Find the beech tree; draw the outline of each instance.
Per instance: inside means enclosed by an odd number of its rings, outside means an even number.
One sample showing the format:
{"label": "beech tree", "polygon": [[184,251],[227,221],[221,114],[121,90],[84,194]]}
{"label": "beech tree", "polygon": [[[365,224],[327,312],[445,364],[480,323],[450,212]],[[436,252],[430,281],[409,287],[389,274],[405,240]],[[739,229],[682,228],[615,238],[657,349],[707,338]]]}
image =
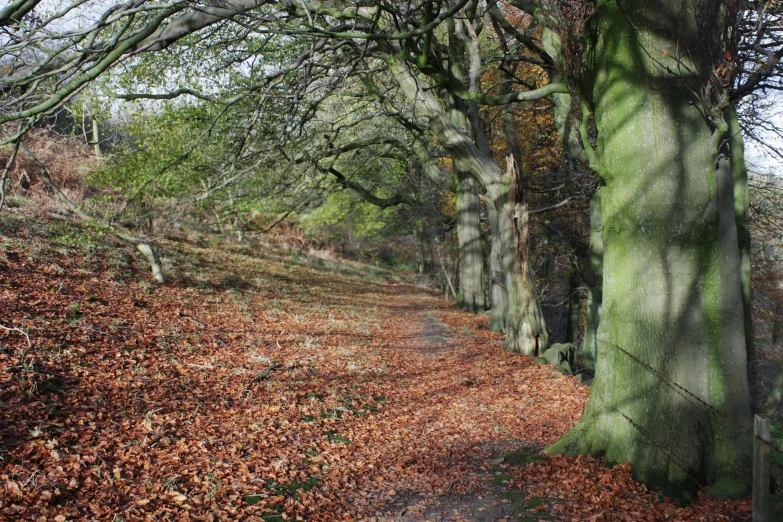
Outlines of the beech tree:
{"label": "beech tree", "polygon": [[[740,495],[748,491],[750,480],[750,418],[746,358],[749,323],[749,250],[747,181],[736,109],[737,100],[764,82],[773,82],[781,49],[778,39],[763,30],[767,6],[679,1],[659,3],[654,14],[645,3],[605,1],[581,12],[537,13],[555,30],[568,16],[583,15],[582,43],[560,31],[560,67],[568,76],[582,112],[581,143],[592,168],[602,176],[600,195],[603,251],[602,306],[597,338],[597,373],[586,412],[578,425],[548,452],[603,454],[608,462],[631,461],[636,478],[665,486],[668,491],[683,493],[708,484],[716,495]],[[763,67],[744,68],[759,56],[766,58]],[[591,118],[594,123],[595,142],[590,135]]]}
{"label": "beech tree", "polygon": [[[5,32],[0,122],[22,122],[4,141],[13,144],[42,115],[58,106],[108,69],[141,53],[159,52],[198,32],[193,43],[241,40],[258,36],[299,43],[286,65],[266,71],[235,90],[243,99],[274,91],[281,77],[296,75],[303,85],[338,84],[344,75],[390,76],[386,91],[396,87],[407,99],[411,112],[458,166],[481,184],[491,220],[496,259],[505,276],[507,348],[533,355],[546,347],[548,340],[527,254],[528,210],[523,183],[509,160],[506,174],[483,148],[480,129],[470,119],[471,104],[502,105],[549,98],[565,149],[600,175],[600,235],[596,226],[594,253],[602,258],[601,305],[596,337],[597,372],[587,409],[578,426],[547,451],[604,455],[607,462],[631,462],[635,477],[681,494],[709,484],[716,494],[741,495],[749,488],[750,426],[746,352],[750,335],[749,239],[747,186],[737,105],[746,96],[766,88],[780,88],[781,8],[774,2],[664,0],[653,10],[642,0],[611,0],[558,2],[515,0],[503,3],[470,1],[378,2],[283,2],[244,0],[215,4],[129,2],[109,7],[86,29],[56,32],[51,27],[63,14],[34,17],[37,0],[17,0],[0,10],[0,25]],[[502,63],[514,60],[541,65],[549,80],[488,94],[476,80],[488,62],[477,47],[485,13],[499,29],[495,37],[514,44],[503,51]],[[264,51],[262,45],[244,47],[233,60],[241,64]],[[163,96],[206,96],[193,87],[181,87]],[[514,8],[525,14],[521,23],[511,24],[505,14]],[[239,29],[227,39],[225,33],[234,21]]]}

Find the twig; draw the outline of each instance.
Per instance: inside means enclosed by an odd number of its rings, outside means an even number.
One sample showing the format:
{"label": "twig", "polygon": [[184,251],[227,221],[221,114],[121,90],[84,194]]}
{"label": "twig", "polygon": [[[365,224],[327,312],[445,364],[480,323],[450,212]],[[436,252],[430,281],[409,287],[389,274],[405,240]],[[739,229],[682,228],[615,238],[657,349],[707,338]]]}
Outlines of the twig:
{"label": "twig", "polygon": [[111,337],[115,339],[119,339],[118,338],[110,333],[106,332],[90,327],[83,326],[77,325],[71,325],[72,328],[77,328],[91,331],[105,335]]}
{"label": "twig", "polygon": [[211,365],[200,365],[192,363],[186,363],[188,366],[203,369],[214,369],[215,367]]}
{"label": "twig", "polygon": [[529,214],[532,215],[543,213],[560,208],[570,203],[574,198],[570,197],[554,205],[535,210],[529,211]]}
{"label": "twig", "polygon": [[32,348],[33,346],[30,339],[28,334],[23,330],[19,328],[13,328],[7,327],[1,324],[0,323],[0,328],[1,328],[7,331],[14,331],[20,333],[25,336],[29,348]]}
{"label": "twig", "polygon": [[273,371],[282,371],[287,370],[292,368],[286,368],[277,363],[274,363],[262,373],[259,373],[256,378],[254,382],[261,382],[267,379],[271,375]]}
{"label": "twig", "polygon": [[206,326],[205,325],[205,324],[189,316],[182,315],[181,317],[188,319],[201,326],[202,327]]}

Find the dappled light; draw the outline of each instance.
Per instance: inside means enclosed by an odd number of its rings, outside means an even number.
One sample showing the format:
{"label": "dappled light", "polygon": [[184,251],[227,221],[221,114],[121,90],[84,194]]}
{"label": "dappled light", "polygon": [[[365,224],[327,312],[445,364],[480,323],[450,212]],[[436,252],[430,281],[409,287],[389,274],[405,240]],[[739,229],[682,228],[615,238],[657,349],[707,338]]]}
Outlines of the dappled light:
{"label": "dappled light", "polygon": [[718,520],[768,522],[783,510],[783,379],[783,184],[773,161],[757,162],[759,147],[782,161],[783,4],[775,1],[705,0],[413,0],[407,2],[291,0],[8,0],[0,6],[0,520],[146,520],[589,521]]}
{"label": "dappled light", "polygon": [[[502,337],[487,330],[487,319],[458,311],[430,292],[381,270],[368,274],[364,266],[346,261],[343,267],[314,268],[275,249],[260,257],[252,247],[201,248],[184,241],[166,244],[168,255],[187,268],[166,289],[154,287],[136,258],[118,263],[118,254],[96,238],[81,246],[62,243],[68,228],[55,228],[38,239],[25,232],[2,248],[3,299],[10,304],[3,322],[29,331],[32,348],[15,332],[2,332],[2,383],[3,515],[25,519],[61,516],[74,519],[122,516],[125,520],[166,517],[219,520],[240,517],[260,519],[276,515],[313,520],[403,517],[458,508],[466,521],[488,506],[514,504],[506,513],[572,513],[576,501],[580,511],[607,521],[619,507],[644,510],[651,501],[675,517],[683,509],[652,496],[624,497],[621,504],[581,504],[585,490],[564,486],[587,476],[581,467],[596,463],[558,458],[546,465],[547,457],[515,459],[513,452],[534,456],[568,430],[581,415],[589,389],[577,379],[502,350]],[[606,474],[596,495],[634,483],[625,471]],[[711,504],[704,500],[689,512],[742,512],[747,504]],[[562,476],[537,473],[537,466],[554,466]],[[1,234],[7,235],[22,224],[5,221]],[[462,503],[467,494],[487,497],[485,502]],[[95,271],[97,267],[115,267],[107,279]],[[87,258],[94,269],[78,269]]]}

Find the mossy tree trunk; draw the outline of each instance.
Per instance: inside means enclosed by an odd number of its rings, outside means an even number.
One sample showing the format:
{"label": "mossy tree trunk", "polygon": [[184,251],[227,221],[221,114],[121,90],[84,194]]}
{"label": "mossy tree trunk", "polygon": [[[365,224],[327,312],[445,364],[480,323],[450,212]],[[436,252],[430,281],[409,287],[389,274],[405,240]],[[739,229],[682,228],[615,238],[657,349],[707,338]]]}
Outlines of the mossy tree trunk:
{"label": "mossy tree trunk", "polygon": [[701,65],[682,50],[699,48],[694,1],[662,0],[653,9],[643,0],[600,1],[593,19],[593,37],[586,95],[593,108],[598,136],[596,155],[605,184],[601,191],[604,250],[603,263],[603,306],[598,334],[598,361],[588,406],[578,425],[547,451],[603,455],[607,463],[630,462],[635,478],[683,497],[710,483],[715,494],[736,496],[748,492],[751,466],[750,418],[740,254],[735,207],[733,140],[726,140],[727,122],[705,116],[694,96],[709,80]]}
{"label": "mossy tree trunk", "polygon": [[[480,204],[477,179],[472,175],[470,163],[464,158],[456,156],[453,161],[456,190],[456,212],[459,253],[459,286],[457,304],[464,310],[474,313],[483,313],[486,308],[484,286],[484,263],[480,224]],[[470,40],[465,22],[460,19],[449,19],[448,24],[450,36],[449,41],[449,73],[461,83],[474,85],[478,80],[471,73],[470,53],[468,47]],[[457,98],[447,91],[441,91],[441,102],[446,108],[450,120],[457,129],[471,136],[483,135],[480,123],[476,118],[471,118],[469,113],[477,114],[477,108],[474,103]],[[475,1],[468,6],[469,11],[475,11]]]}
{"label": "mossy tree trunk", "polygon": [[[507,277],[503,264],[502,244],[500,240],[500,226],[499,221],[500,217],[493,203],[487,198],[488,219],[492,238],[489,255],[489,273],[491,285],[491,292],[492,306],[489,321],[489,330],[496,332],[505,332],[508,307]],[[505,202],[500,205],[505,209]]]}
{"label": "mossy tree trunk", "polygon": [[429,120],[429,127],[441,146],[449,152],[454,162],[467,166],[472,174],[485,187],[487,203],[497,218],[497,230],[492,242],[498,242],[500,263],[506,276],[508,291],[508,309],[506,329],[506,349],[529,355],[546,348],[545,337],[538,332],[546,332],[543,323],[543,316],[537,299],[529,298],[536,295],[530,267],[523,269],[516,238],[518,233],[512,218],[514,211],[509,202],[509,180],[491,158],[481,153],[469,135],[454,125],[432,92],[423,87],[408,65],[396,54],[389,54],[387,59],[398,84],[417,112]]}
{"label": "mossy tree trunk", "polygon": [[601,218],[601,197],[599,188],[592,197],[589,205],[590,225],[589,254],[586,281],[586,323],[581,347],[583,358],[595,367],[598,355],[598,346],[597,335],[601,317],[603,273],[603,226]]}
{"label": "mossy tree trunk", "polygon": [[470,172],[459,162],[454,163],[456,187],[456,216],[457,224],[459,277],[458,282],[457,305],[464,310],[473,313],[483,313],[486,308],[484,286],[484,267],[480,225],[480,208],[477,182]]}

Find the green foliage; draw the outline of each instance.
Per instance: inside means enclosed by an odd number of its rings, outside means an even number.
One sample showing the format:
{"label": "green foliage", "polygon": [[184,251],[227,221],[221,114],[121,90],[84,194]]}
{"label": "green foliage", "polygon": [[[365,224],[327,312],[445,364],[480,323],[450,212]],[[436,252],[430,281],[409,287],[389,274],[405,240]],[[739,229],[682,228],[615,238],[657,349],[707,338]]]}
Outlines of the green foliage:
{"label": "green foliage", "polygon": [[[271,173],[260,167],[250,168],[234,161],[235,145],[241,141],[244,130],[238,116],[212,103],[180,104],[142,110],[130,115],[118,130],[123,137],[121,146],[89,178],[89,183],[110,190],[93,199],[94,213],[99,213],[101,208],[111,212],[123,209],[122,219],[137,219],[137,226],[148,227],[156,217],[167,216],[167,221],[182,216],[181,210],[186,210],[188,215],[201,221],[206,214],[212,223],[244,222],[251,216],[265,213],[273,215],[281,210],[279,201],[267,197],[274,182]],[[243,168],[244,176],[235,174]],[[227,178],[234,179],[233,183],[226,183]]]}
{"label": "green foliage", "polygon": [[305,234],[320,241],[339,245],[344,249],[355,249],[358,243],[376,243],[388,237],[404,232],[407,226],[403,209],[396,207],[383,208],[370,204],[351,191],[339,191],[329,195],[323,204],[302,218],[301,226]]}
{"label": "green foliage", "polygon": [[133,114],[120,129],[126,137],[123,147],[116,151],[112,159],[92,174],[91,181],[98,185],[110,188],[123,194],[129,194],[146,185],[151,196],[171,196],[191,190],[214,169],[214,159],[229,145],[216,134],[209,133],[214,110],[209,104],[194,106],[166,107],[159,112],[142,112]]}

